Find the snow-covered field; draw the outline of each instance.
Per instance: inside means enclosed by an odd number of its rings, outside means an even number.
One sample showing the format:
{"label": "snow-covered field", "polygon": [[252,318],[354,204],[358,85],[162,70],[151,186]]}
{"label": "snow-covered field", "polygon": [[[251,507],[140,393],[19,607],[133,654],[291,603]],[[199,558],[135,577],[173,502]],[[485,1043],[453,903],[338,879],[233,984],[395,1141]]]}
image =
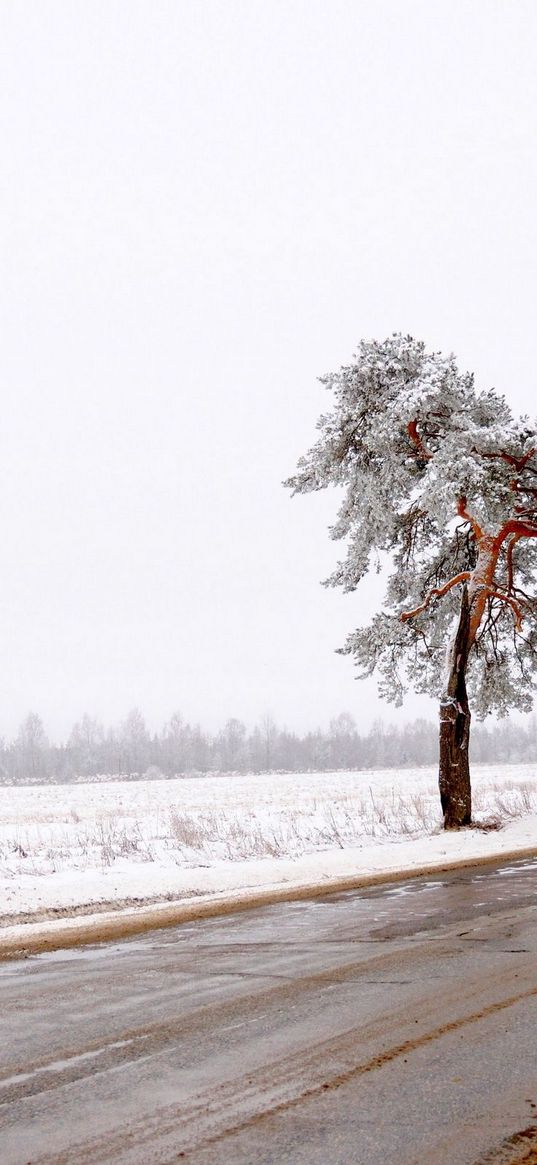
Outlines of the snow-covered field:
{"label": "snow-covered field", "polygon": [[503,823],[500,832],[465,831],[448,835],[442,832],[435,772],[432,768],[343,773],[237,775],[187,779],[0,788],[0,925],[23,915],[46,917],[47,912],[106,902],[192,898],[197,895],[229,894],[249,888],[297,884],[397,870],[537,845],[537,766],[475,766],[473,773],[475,818]]}

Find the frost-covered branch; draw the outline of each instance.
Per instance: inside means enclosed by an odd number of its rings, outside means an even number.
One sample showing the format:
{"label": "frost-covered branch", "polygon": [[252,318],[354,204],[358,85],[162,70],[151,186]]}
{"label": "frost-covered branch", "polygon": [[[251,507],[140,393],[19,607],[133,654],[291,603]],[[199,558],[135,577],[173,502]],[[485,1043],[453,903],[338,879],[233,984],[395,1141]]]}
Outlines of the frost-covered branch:
{"label": "frost-covered branch", "polygon": [[516,469],[517,473],[521,473],[526,467],[537,452],[537,448],[532,448],[523,455],[518,457],[503,450],[496,451],[474,450],[482,457],[488,459],[501,459]]}

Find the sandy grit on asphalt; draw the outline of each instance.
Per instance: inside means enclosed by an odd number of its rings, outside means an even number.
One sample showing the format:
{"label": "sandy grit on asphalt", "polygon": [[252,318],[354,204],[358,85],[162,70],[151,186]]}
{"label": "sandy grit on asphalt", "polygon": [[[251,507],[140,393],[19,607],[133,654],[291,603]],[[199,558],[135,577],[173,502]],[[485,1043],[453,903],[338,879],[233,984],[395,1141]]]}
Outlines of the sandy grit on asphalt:
{"label": "sandy grit on asphalt", "polygon": [[14,925],[0,930],[0,960],[121,939],[188,922],[257,908],[284,901],[302,901],[330,894],[347,892],[385,883],[395,883],[422,876],[437,876],[445,872],[472,867],[485,867],[499,861],[509,862],[537,859],[537,846],[510,851],[502,850],[483,855],[426,865],[351,878],[341,878],[308,885],[273,886],[256,892],[241,891],[227,897],[214,897],[189,901],[143,904],[135,908],[129,903],[102,904],[99,912],[87,913],[81,912],[76,915]]}

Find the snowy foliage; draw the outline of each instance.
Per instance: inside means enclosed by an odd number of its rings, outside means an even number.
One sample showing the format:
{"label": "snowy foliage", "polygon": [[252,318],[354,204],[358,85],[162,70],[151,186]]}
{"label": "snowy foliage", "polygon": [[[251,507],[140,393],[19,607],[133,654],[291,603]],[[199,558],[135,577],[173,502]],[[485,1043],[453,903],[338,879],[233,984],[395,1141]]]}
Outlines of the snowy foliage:
{"label": "snowy foliage", "polygon": [[383,608],[368,626],[351,633],[342,651],[354,656],[363,676],[377,671],[381,695],[399,705],[408,686],[441,698],[444,687],[446,654],[459,608],[462,586],[467,584],[475,625],[468,667],[468,691],[479,716],[493,710],[503,716],[511,706],[527,710],[531,705],[537,642],[534,618],[537,608],[532,594],[537,570],[537,433],[526,417],[515,421],[504,398],[494,390],[476,391],[472,375],[458,371],[454,357],[427,351],[423,343],[396,333],[384,342],[362,342],[353,363],[321,379],[334,396],[333,410],[319,418],[320,439],[298,464],[298,472],[285,483],[295,492],[310,492],[334,485],[344,492],[331,537],[346,540],[348,551],[327,583],[353,592],[366,573],[383,559],[391,564]]}

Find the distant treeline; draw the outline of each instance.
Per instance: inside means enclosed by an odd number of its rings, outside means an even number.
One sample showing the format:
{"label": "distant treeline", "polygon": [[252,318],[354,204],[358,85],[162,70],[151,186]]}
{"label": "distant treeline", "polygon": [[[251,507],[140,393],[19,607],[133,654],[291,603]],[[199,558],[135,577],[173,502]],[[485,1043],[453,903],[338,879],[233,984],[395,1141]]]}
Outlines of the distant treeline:
{"label": "distant treeline", "polygon": [[[0,741],[0,783],[70,782],[101,777],[153,778],[221,772],[312,771],[406,767],[436,764],[438,750],[436,725],[421,718],[397,728],[377,721],[369,732],[361,734],[352,716],[345,712],[332,720],[327,730],[320,729],[300,735],[278,726],[269,715],[250,731],[239,719],[231,719],[214,735],[174,714],[159,733],[151,734],[140,711],[135,708],[120,726],[106,729],[95,719],[86,715],[74,726],[65,746],[49,742],[42,720],[35,712],[27,715],[14,742]],[[471,756],[473,763],[537,761],[537,719],[533,716],[525,721],[505,721],[473,726]]]}

